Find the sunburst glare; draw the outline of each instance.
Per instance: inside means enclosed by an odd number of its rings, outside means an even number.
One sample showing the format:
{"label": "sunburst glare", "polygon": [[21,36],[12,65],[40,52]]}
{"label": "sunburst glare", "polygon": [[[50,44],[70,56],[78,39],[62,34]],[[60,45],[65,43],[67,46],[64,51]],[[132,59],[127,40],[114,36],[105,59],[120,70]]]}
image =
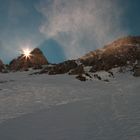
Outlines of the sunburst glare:
{"label": "sunburst glare", "polygon": [[26,59],[31,57],[31,50],[28,48],[26,48],[22,50],[23,55]]}

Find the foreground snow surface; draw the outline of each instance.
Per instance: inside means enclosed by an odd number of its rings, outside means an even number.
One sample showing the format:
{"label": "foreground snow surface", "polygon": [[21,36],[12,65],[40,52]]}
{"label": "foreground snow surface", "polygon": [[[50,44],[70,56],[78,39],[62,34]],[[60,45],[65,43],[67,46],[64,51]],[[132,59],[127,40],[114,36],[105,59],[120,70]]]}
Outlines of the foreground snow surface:
{"label": "foreground snow surface", "polygon": [[42,75],[29,75],[30,72],[15,72],[17,73],[0,74],[0,140],[139,140],[140,138],[140,78],[136,78],[128,73],[116,74],[114,78],[110,79],[110,82],[107,82],[95,80],[85,82],[81,82],[75,79],[74,77],[65,75],[49,76],[44,74]]}

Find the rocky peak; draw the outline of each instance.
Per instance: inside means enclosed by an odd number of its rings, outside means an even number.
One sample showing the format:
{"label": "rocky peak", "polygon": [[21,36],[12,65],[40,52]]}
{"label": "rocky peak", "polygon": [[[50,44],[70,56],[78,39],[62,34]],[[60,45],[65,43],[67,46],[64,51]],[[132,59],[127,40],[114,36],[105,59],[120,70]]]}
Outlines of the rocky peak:
{"label": "rocky peak", "polygon": [[10,65],[10,69],[15,71],[20,70],[27,70],[29,68],[39,68],[43,65],[47,65],[48,63],[47,59],[45,57],[42,52],[39,48],[35,48],[30,54],[31,54],[29,58],[24,57],[24,56],[23,54],[17,58],[11,61],[9,65]]}
{"label": "rocky peak", "polygon": [[36,55],[34,54],[39,55],[43,55],[42,51],[38,48],[36,48],[30,53],[32,54]]}

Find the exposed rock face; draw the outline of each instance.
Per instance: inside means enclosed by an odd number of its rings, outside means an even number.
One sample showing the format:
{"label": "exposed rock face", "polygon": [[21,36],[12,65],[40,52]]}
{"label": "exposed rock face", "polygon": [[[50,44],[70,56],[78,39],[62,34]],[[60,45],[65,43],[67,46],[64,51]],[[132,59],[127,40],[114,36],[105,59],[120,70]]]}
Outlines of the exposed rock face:
{"label": "exposed rock face", "polygon": [[109,70],[109,69],[121,66],[124,66],[130,64],[130,65],[134,63],[135,61],[140,59],[140,37],[134,37],[128,36],[130,37],[127,37],[119,39],[108,45],[107,45],[102,49],[97,50],[89,53],[79,59],[84,65],[88,66],[92,66],[94,67],[90,70],[94,72],[96,72],[94,71],[105,70]]}
{"label": "exposed rock face", "polygon": [[30,58],[23,57],[25,56],[23,55],[19,56],[18,58],[11,61],[9,65],[10,69],[15,71],[22,70],[28,70],[28,68],[36,68],[34,69],[39,68],[41,68],[42,65],[47,65],[48,63],[47,59],[45,57],[41,51],[40,49],[36,48],[31,52],[31,54]]}
{"label": "exposed rock face", "polygon": [[76,62],[74,61],[76,60],[67,60],[69,61],[65,61],[65,62],[50,66],[51,67],[48,67],[41,71],[41,73],[48,73],[50,75],[63,74],[67,73],[71,70],[76,68],[78,66]]}
{"label": "exposed rock face", "polygon": [[74,70],[73,68],[69,73],[69,75],[73,75],[84,74],[85,73],[84,68],[82,65],[77,66]]}
{"label": "exposed rock face", "polygon": [[4,65],[2,61],[0,59],[0,72],[2,72],[4,68]]}

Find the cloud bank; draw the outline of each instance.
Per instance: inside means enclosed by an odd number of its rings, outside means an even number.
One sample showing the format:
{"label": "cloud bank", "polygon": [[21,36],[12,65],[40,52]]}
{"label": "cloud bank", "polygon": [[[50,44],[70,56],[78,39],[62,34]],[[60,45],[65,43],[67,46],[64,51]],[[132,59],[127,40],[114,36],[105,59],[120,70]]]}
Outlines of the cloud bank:
{"label": "cloud bank", "polygon": [[127,34],[127,32],[123,30],[123,28],[121,24],[123,11],[119,4],[117,1],[107,0],[47,0],[45,3],[44,1],[37,7],[38,11],[44,16],[44,20],[41,25],[39,31],[44,34],[47,39],[52,38],[59,42],[62,46],[68,59],[75,58],[80,57],[78,56],[82,55],[87,52],[103,46],[104,45],[109,42],[116,38]]}

